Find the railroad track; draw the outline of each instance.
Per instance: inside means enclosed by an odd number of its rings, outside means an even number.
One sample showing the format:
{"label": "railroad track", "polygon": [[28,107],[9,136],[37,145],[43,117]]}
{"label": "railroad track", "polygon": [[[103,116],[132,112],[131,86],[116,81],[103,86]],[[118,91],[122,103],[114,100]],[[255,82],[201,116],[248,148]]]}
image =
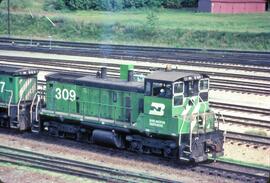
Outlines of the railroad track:
{"label": "railroad track", "polygon": [[242,92],[251,93],[255,93],[265,95],[269,95],[270,93],[270,85],[265,83],[258,83],[241,81],[229,80],[219,79],[211,78],[211,82],[213,89],[217,88],[221,90],[229,90]]}
{"label": "railroad track", "polygon": [[269,180],[269,169],[265,168],[252,167],[248,167],[231,162],[227,162],[219,160],[218,159],[216,163],[204,164],[200,164],[195,171],[196,171],[214,176],[220,176],[234,180],[237,180],[242,182],[259,183],[264,183]]}
{"label": "railroad track", "polygon": [[106,167],[88,163],[52,156],[47,155],[19,149],[12,148],[4,146],[0,146],[0,162],[4,163],[8,163],[20,166],[24,166],[50,171],[56,172],[64,174],[82,177],[87,178],[94,180],[109,182],[117,182],[121,183],[132,182],[136,183],[137,182],[165,182],[172,183],[177,181],[167,179],[153,176],[149,175],[122,170],[109,167]]}
{"label": "railroad track", "polygon": [[[210,106],[215,110],[224,110],[238,112],[243,112],[247,114],[249,113],[254,114],[261,115],[266,117],[268,116],[270,120],[269,111],[269,109],[265,108],[253,107],[227,103],[219,102],[211,102],[210,100]],[[270,130],[270,122],[268,119],[264,118],[259,119],[257,118],[253,118],[236,115],[224,114],[222,116],[227,124],[231,123],[232,124],[240,124],[240,125],[264,128],[265,129]],[[221,124],[223,121],[223,120],[221,117],[220,120]]]}
{"label": "railroad track", "polygon": [[[47,59],[26,58],[20,57],[14,57],[0,56],[0,63],[3,62],[7,65],[13,63],[13,65],[26,65],[32,64],[31,67],[36,67],[36,68],[48,71],[57,71],[61,70],[66,71],[70,71],[70,69],[77,69],[80,73],[84,72],[88,74],[89,72],[94,74],[101,65],[101,63],[95,62],[75,61],[71,61],[63,60],[63,61]],[[262,95],[270,95],[270,83],[265,83],[245,82],[241,85],[241,81],[233,81],[224,79],[213,79],[210,88],[217,90],[227,90],[239,92],[250,93]],[[105,64],[109,67],[108,71],[112,74],[110,75],[116,76],[119,71],[119,64],[113,64]],[[150,72],[148,67],[142,66],[137,66],[136,71],[143,74],[146,74]],[[254,79],[256,76],[238,75],[232,76],[232,74],[229,74],[230,77],[238,77],[248,79]],[[226,74],[209,72],[201,72],[212,76],[221,76],[226,77]],[[264,80],[268,81],[270,79],[267,77],[256,77],[257,80]],[[181,71],[189,72],[192,70],[182,70]],[[49,65],[52,68],[48,68]],[[160,69],[159,67],[154,69]],[[76,73],[76,70],[72,71]],[[233,82],[234,86],[231,85]]]}
{"label": "railroad track", "polygon": [[96,44],[88,43],[70,42],[58,41],[38,40],[34,40],[13,38],[9,38],[1,37],[0,40],[1,46],[0,44],[1,49],[12,49],[38,51],[59,53],[62,54],[73,54],[77,55],[109,57],[132,58],[130,57],[154,59],[158,58],[163,59],[171,59],[181,61],[198,61],[212,63],[239,64],[246,65],[265,66],[269,66],[270,59],[270,52],[241,51],[225,50],[200,49],[170,48],[155,47],[118,45],[108,44]]}
{"label": "railroad track", "polygon": [[[223,115],[224,119],[228,125],[228,123],[235,124],[237,124],[245,126],[250,126],[258,128],[262,128],[265,129],[270,130],[270,122],[269,120],[257,119],[245,117],[236,116],[228,115]],[[223,122],[223,119],[220,119],[220,122]]]}
{"label": "railroad track", "polygon": [[220,109],[232,110],[237,111],[252,113],[264,115],[269,115],[269,109],[263,108],[258,107],[246,106],[235,104],[220,102],[215,102],[217,101],[213,102],[213,100],[210,105],[215,108]]}
{"label": "railroad track", "polygon": [[234,86],[226,85],[216,84],[212,82],[210,84],[210,88],[216,90],[234,91],[236,92],[243,93],[253,94],[264,95],[270,95],[270,91],[269,88],[266,87],[269,85],[264,85],[264,89],[254,88],[243,88],[243,86],[239,85],[238,86]]}
{"label": "railroad track", "polygon": [[227,132],[226,135],[226,139],[231,140],[233,140],[245,142],[249,144],[253,144],[257,146],[270,146],[270,137],[257,136],[257,135],[246,134],[234,132]]}
{"label": "railroad track", "polygon": [[[93,66],[93,65],[97,67],[106,65],[112,67],[114,67],[119,70],[119,64],[115,63],[107,63],[80,61],[76,60],[71,60],[47,59],[37,58],[21,57],[11,56],[13,57],[7,56],[0,56],[0,60],[2,61],[15,62],[21,63],[38,64],[42,63],[44,65],[48,64],[61,65],[80,68],[82,69],[88,66]],[[198,72],[210,75],[210,76],[221,77],[227,77],[245,79],[256,80],[265,81],[269,81],[269,77],[259,76],[250,75],[238,74],[230,73],[229,75],[226,73],[217,72],[209,71],[210,72],[199,70]],[[136,65],[137,70],[139,70],[144,73],[149,73],[149,69],[160,69],[159,67],[155,67],[151,66],[151,67],[140,65],[138,65],[140,64]],[[182,71],[191,72],[195,72],[197,71],[193,69],[185,69],[180,68],[181,70]],[[258,86],[256,83],[244,82],[242,83],[253,86]],[[217,81],[223,81],[222,83],[226,82],[226,79],[225,81],[221,79],[214,79]],[[229,80],[230,83],[234,83],[237,81]],[[215,65],[211,65],[212,69],[217,67]],[[168,64],[165,60],[162,64]],[[265,73],[269,73],[270,69],[265,72]],[[227,68],[223,66],[223,69],[227,69]],[[180,67],[183,64],[181,63]]]}
{"label": "railroad track", "polygon": [[[118,51],[115,53],[106,54],[102,51],[97,51],[98,53],[94,50],[85,50],[75,51],[74,49],[60,48],[49,49],[47,48],[37,48],[21,46],[22,47],[14,46],[3,46],[0,41],[0,49],[7,50],[27,51],[32,52],[37,52],[55,54],[83,56],[93,57],[110,58],[118,59],[123,60],[145,61],[159,63],[165,63],[175,65],[179,64],[187,66],[205,67],[206,68],[210,67],[211,68],[213,67],[221,69],[235,69],[245,71],[258,72],[262,72],[269,73],[270,69],[269,64],[258,64],[258,66],[246,65],[243,61],[241,66],[241,64],[228,64],[225,62],[216,62],[200,61],[184,59],[180,56],[175,56],[175,58],[161,58],[163,57],[158,55],[162,53],[160,52],[155,53],[152,57],[143,56],[129,55],[129,51],[125,51],[121,52]],[[171,52],[169,55],[173,55]]]}
{"label": "railroad track", "polygon": [[[110,168],[92,164],[78,161],[51,156],[34,152],[4,146],[0,146],[0,162],[13,164],[19,166],[24,166],[56,172],[66,174],[88,178],[101,181],[116,182],[169,182],[173,182],[177,183],[178,181],[161,178],[156,177],[148,175]],[[248,167],[241,165],[220,161],[218,160],[217,162],[209,161],[204,164],[199,164],[194,166],[194,164],[185,164],[182,168],[197,172],[214,176],[229,178],[234,180],[238,180],[248,182],[254,182],[258,183],[265,182],[269,175],[268,169],[253,167]]]}

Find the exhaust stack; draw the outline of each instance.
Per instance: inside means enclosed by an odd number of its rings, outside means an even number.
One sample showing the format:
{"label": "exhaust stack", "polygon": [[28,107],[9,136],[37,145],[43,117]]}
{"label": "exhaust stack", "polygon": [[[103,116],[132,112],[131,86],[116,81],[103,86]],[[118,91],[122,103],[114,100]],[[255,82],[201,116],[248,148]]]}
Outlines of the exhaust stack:
{"label": "exhaust stack", "polygon": [[107,68],[106,67],[102,67],[101,70],[101,76],[100,76],[102,79],[106,79],[107,77]]}

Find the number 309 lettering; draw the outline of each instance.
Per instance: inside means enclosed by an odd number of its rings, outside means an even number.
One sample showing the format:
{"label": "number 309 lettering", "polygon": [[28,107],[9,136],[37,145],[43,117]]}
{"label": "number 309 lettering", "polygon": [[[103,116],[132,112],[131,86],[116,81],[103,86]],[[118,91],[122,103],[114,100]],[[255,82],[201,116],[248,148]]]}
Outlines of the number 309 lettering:
{"label": "number 309 lettering", "polygon": [[68,101],[66,100],[75,101],[76,99],[76,92],[74,90],[70,90],[70,91],[66,89],[61,90],[60,88],[56,88],[55,92],[56,90],[55,98],[58,100],[62,99]]}

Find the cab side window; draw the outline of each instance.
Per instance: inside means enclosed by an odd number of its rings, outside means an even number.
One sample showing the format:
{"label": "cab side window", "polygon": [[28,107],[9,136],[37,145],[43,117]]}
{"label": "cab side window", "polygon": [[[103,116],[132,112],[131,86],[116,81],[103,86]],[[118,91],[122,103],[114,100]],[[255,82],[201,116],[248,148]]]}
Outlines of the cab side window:
{"label": "cab side window", "polygon": [[172,98],[172,84],[163,82],[156,82],[146,81],[145,86],[145,95],[147,96],[151,96],[167,98]]}
{"label": "cab side window", "polygon": [[163,83],[155,82],[153,84],[153,96],[161,97],[166,98],[171,98],[172,96],[172,85],[167,83]]}

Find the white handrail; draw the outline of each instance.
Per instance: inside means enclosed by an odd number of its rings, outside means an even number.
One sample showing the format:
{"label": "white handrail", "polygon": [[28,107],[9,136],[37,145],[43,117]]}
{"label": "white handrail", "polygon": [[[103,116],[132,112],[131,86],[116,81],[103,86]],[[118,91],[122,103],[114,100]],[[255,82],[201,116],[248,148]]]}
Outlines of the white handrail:
{"label": "white handrail", "polygon": [[38,108],[40,101],[39,95],[38,97],[37,100],[38,98],[37,102],[35,114],[36,116],[36,121],[40,121],[38,119]]}
{"label": "white handrail", "polygon": [[[189,146],[190,152],[192,152],[192,148],[191,150],[192,146],[192,132],[191,125],[192,121],[190,121],[190,139],[189,140],[190,142]],[[191,99],[190,101],[192,102],[193,106],[195,106],[195,104]]]}
{"label": "white handrail", "polygon": [[[224,143],[226,141],[226,137],[227,131],[225,127],[224,134]],[[225,124],[225,120],[223,114],[219,112],[220,116],[222,117],[223,123],[224,124]],[[219,121],[218,123],[218,130],[219,128]]]}
{"label": "white handrail", "polygon": [[36,93],[31,104],[30,109],[30,123],[32,123],[33,115],[32,115],[34,103],[36,99],[36,98],[38,95],[37,94],[39,93]]}
{"label": "white handrail", "polygon": [[10,108],[13,96],[13,91],[11,90],[6,90],[6,91],[11,93],[8,105],[8,115],[10,118]]}
{"label": "white handrail", "polygon": [[183,122],[180,129],[179,136],[179,141],[178,144],[180,148],[181,142],[181,138],[182,134],[181,136],[182,132],[186,118],[186,114],[183,119]]}
{"label": "white handrail", "polygon": [[22,98],[22,96],[21,96],[18,103],[17,108],[17,122],[19,122],[20,116],[19,118],[20,112],[20,105]]}
{"label": "white handrail", "polygon": [[[200,96],[199,94],[199,98],[202,102],[204,106],[204,121],[206,124],[206,119],[205,115],[206,109],[206,104],[205,103]],[[205,128],[205,123],[204,126]]]}

